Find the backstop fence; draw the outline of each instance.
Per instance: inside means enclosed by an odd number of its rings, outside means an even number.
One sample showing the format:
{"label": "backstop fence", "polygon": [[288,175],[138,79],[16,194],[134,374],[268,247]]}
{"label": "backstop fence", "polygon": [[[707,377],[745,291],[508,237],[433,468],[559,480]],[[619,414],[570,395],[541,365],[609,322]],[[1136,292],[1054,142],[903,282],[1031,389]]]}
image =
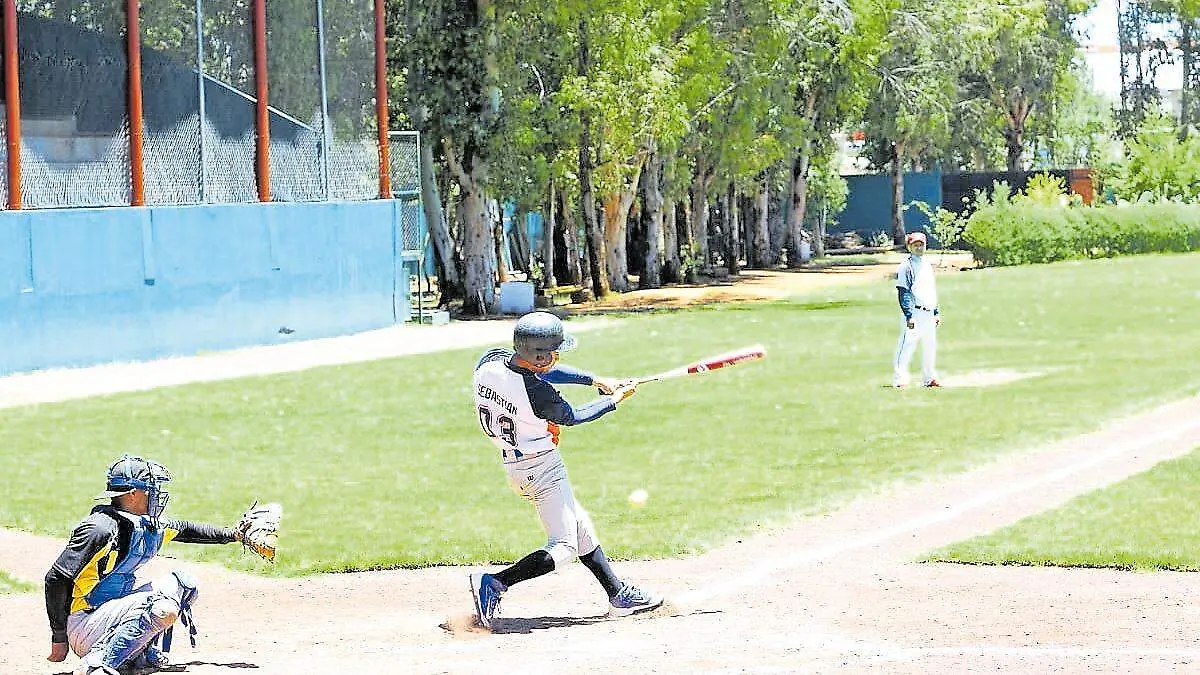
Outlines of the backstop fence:
{"label": "backstop fence", "polygon": [[338,201],[417,196],[417,135],[388,131],[382,0],[0,0],[3,6],[4,119],[0,122],[3,207],[10,209],[106,206]]}

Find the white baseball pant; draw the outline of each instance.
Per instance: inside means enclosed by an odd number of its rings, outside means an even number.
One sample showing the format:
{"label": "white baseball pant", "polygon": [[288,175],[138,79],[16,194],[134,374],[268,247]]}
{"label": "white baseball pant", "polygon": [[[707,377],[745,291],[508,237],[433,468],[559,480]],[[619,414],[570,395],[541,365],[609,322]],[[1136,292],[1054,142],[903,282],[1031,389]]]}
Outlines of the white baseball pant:
{"label": "white baseball pant", "polygon": [[914,328],[908,328],[905,320],[901,316],[902,328],[894,359],[894,368],[893,385],[904,386],[910,382],[909,370],[918,342],[922,347],[922,374],[923,384],[928,384],[937,378],[935,369],[937,341],[936,332],[936,317],[931,310],[913,309]]}
{"label": "white baseball pant", "polygon": [[573,559],[591,552],[600,544],[589,515],[575,499],[565,465],[558,450],[552,450],[533,457],[505,465],[510,486],[515,492],[534,505],[547,535],[546,549],[553,557],[556,568]]}

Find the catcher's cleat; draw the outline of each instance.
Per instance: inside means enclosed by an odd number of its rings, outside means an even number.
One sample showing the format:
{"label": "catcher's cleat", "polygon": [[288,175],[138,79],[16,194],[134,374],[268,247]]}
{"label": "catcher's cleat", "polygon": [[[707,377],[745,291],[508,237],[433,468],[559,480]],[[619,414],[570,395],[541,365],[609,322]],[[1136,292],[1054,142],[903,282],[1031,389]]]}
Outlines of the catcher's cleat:
{"label": "catcher's cleat", "polygon": [[644,591],[630,584],[624,584],[617,594],[610,599],[610,616],[621,617],[656,609],[663,604],[664,598]]}
{"label": "catcher's cleat", "polygon": [[480,626],[491,629],[491,622],[498,610],[502,594],[506,589],[502,583],[492,575],[484,573],[470,574],[470,583],[477,616]]}
{"label": "catcher's cleat", "polygon": [[145,651],[138,655],[133,661],[129,671],[133,675],[145,675],[157,672],[168,667],[169,663],[169,657],[159,649],[153,646],[148,646]]}
{"label": "catcher's cleat", "polygon": [[118,670],[105,666],[91,666],[85,662],[80,664],[71,675],[121,675]]}

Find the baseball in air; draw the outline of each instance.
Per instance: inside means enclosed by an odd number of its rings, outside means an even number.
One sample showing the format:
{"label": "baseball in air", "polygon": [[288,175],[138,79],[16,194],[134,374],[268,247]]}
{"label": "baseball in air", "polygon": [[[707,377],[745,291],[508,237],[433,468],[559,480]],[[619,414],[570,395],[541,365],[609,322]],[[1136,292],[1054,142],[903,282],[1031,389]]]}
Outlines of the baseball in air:
{"label": "baseball in air", "polygon": [[639,488],[631,492],[628,497],[629,505],[633,508],[640,508],[644,506],[648,499],[648,492],[644,489]]}

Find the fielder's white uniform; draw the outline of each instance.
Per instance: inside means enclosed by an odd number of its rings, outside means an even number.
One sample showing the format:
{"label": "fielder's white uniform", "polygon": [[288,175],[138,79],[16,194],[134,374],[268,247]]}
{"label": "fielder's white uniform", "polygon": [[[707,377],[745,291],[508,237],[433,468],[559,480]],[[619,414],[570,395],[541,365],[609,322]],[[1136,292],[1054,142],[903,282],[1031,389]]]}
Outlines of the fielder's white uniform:
{"label": "fielder's white uniform", "polygon": [[[906,315],[910,315],[915,325],[911,329],[907,327],[908,316],[902,317],[902,329],[894,360],[893,385],[904,386],[910,382],[909,369],[917,344],[922,345],[922,379],[925,386],[937,380],[935,367],[936,363],[938,299],[933,269],[925,256],[910,255],[898,268],[895,285],[900,291],[900,303]],[[906,301],[905,290],[910,300]]]}
{"label": "fielder's white uniform", "polygon": [[474,396],[481,427],[500,451],[511,489],[535,506],[547,535],[546,549],[557,567],[574,558],[591,553],[599,544],[590,516],[575,499],[558,446],[559,428],[593,420],[615,409],[615,404],[605,396],[575,411],[549,383],[593,384],[592,375],[559,365],[547,373],[538,374],[512,364],[510,350],[492,349],[483,356],[474,372]]}

